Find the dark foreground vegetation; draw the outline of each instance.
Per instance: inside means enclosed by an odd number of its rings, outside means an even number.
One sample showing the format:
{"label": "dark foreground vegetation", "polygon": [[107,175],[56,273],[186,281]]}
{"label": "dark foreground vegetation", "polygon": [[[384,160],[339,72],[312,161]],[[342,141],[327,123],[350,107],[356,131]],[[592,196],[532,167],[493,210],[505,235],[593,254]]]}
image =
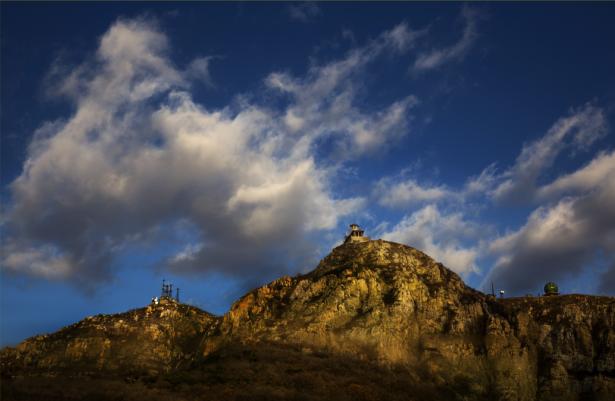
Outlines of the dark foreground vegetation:
{"label": "dark foreground vegetation", "polygon": [[[124,400],[128,401],[215,400],[241,401],[310,400],[464,400],[472,390],[469,386],[470,378],[457,377],[453,385],[439,386],[426,369],[412,370],[396,366],[384,367],[368,361],[357,360],[318,352],[311,352],[288,346],[259,344],[259,346],[229,346],[214,353],[188,370],[179,371],[157,377],[128,373],[124,377],[66,376],[2,377],[1,399],[5,401],[20,400],[71,401]],[[483,394],[483,399],[491,399],[487,394]]]}

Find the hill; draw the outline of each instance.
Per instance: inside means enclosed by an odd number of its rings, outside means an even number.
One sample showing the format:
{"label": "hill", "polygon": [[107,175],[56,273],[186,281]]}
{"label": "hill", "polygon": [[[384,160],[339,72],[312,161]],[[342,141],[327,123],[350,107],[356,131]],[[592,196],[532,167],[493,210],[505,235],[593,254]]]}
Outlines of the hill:
{"label": "hill", "polygon": [[295,277],[284,277],[252,291],[238,300],[224,316],[216,317],[201,310],[169,300],[119,315],[91,317],[48,336],[36,336],[13,348],[3,349],[1,356],[3,399],[200,399],[395,400],[611,400],[615,390],[615,298],[580,295],[496,299],[467,287],[460,277],[415,248],[378,240],[339,245],[310,273]]}

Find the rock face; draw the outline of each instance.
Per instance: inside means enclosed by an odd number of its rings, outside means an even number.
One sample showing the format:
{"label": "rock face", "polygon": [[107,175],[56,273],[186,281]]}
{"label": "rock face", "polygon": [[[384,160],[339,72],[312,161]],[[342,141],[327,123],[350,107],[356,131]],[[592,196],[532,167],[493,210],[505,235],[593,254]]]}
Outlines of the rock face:
{"label": "rock face", "polygon": [[[615,393],[615,298],[577,295],[517,298],[497,300],[467,287],[457,275],[418,250],[397,243],[377,241],[351,242],[335,248],[311,273],[293,278],[284,277],[250,292],[236,302],[225,316],[215,317],[192,307],[168,302],[119,315],[89,318],[52,335],[35,337],[2,352],[2,369],[5,377],[18,377],[39,372],[67,374],[75,371],[111,374],[158,375],[164,373],[207,369],[212,363],[224,370],[220,356],[230,352],[225,350],[273,348],[295,350],[294,359],[307,358],[311,355],[327,355],[330,361],[351,358],[358,365],[372,366],[403,376],[404,386],[429,384],[434,392],[426,395],[404,393],[403,399],[518,400],[612,400]],[[375,383],[370,390],[363,384],[362,394],[381,394],[370,399],[381,399],[386,392]],[[248,364],[243,371],[247,378],[260,375]],[[318,370],[326,371],[333,362],[320,362]],[[391,400],[395,390],[390,386]],[[204,373],[199,380],[208,380]],[[290,392],[282,399],[291,399]]]}

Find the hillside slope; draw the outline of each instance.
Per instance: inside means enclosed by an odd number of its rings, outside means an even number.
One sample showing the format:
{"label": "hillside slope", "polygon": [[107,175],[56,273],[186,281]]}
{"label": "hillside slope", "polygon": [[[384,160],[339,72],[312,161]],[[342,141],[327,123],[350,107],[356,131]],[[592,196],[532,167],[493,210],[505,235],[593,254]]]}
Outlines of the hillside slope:
{"label": "hillside slope", "polygon": [[26,340],[14,348],[7,348],[2,351],[1,359],[3,374],[8,375],[40,373],[73,374],[140,375],[144,374],[155,375],[183,368],[190,364],[202,342],[215,328],[218,318],[197,308],[164,298],[158,305],[153,305],[119,314],[92,316],[49,335],[39,335]]}

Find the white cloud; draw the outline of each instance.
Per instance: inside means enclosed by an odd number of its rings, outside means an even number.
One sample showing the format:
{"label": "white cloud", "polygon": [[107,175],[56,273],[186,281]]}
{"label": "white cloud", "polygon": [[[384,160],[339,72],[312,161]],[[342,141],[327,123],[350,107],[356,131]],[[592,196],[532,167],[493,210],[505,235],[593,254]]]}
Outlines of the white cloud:
{"label": "white cloud", "polygon": [[397,182],[389,178],[383,178],[376,183],[374,191],[374,195],[378,200],[378,204],[393,208],[398,208],[407,207],[417,203],[438,201],[455,197],[455,194],[442,185],[436,186],[422,186],[412,179],[405,180]]}
{"label": "white cloud", "polygon": [[480,16],[477,10],[464,6],[462,10],[462,15],[465,24],[462,36],[456,43],[448,47],[438,49],[434,49],[426,53],[419,54],[414,63],[413,68],[416,71],[424,71],[437,68],[449,62],[462,59],[467,53],[474,43],[478,36],[477,28],[478,20]]}
{"label": "white cloud", "polygon": [[397,101],[382,110],[372,113],[365,113],[354,104],[359,81],[358,76],[366,65],[386,51],[403,52],[411,48],[420,34],[409,29],[406,24],[400,24],[392,29],[384,32],[364,46],[350,50],[343,59],[323,65],[316,65],[311,67],[306,77],[298,78],[282,72],[271,73],[265,80],[265,84],[270,88],[290,96],[291,100],[282,117],[286,130],[300,134],[285,139],[295,143],[296,149],[309,149],[320,140],[330,139],[332,143],[331,157],[336,160],[345,160],[385,148],[392,142],[407,134],[411,117],[408,111],[418,103],[418,99],[411,95]]}
{"label": "white cloud", "polygon": [[195,244],[190,244],[186,245],[183,249],[172,257],[168,262],[172,265],[181,265],[187,262],[193,262],[197,257],[199,253],[204,247],[204,243],[199,243]]}
{"label": "white cloud", "polygon": [[[308,233],[336,228],[338,220],[363,205],[363,198],[335,198],[329,186],[337,167],[317,165],[313,156],[319,146],[317,139],[332,134],[342,161],[385,146],[407,133],[408,111],[417,100],[410,96],[376,112],[360,111],[353,103],[353,87],[362,66],[389,46],[386,33],[362,48],[351,51],[345,59],[319,67],[313,67],[305,78],[292,78],[284,74],[271,74],[267,80],[270,86],[291,94],[292,102],[283,110],[274,110],[244,101],[237,106],[210,111],[195,103],[188,92],[191,79],[204,79],[208,70],[201,59],[182,71],[168,57],[168,39],[152,24],[144,20],[119,20],[102,36],[95,60],[88,60],[67,78],[71,83],[64,92],[75,100],[76,112],[65,120],[44,124],[30,147],[22,174],[11,184],[12,206],[8,213],[6,226],[13,245],[3,247],[3,267],[26,274],[65,277],[87,283],[110,278],[114,251],[138,237],[147,242],[146,233],[173,221],[188,221],[196,230],[195,246],[183,249],[168,261],[173,269],[199,271],[219,270],[244,277],[287,269],[287,258],[313,254],[313,249],[303,240]],[[405,46],[402,29],[395,34],[395,47]]]}
{"label": "white cloud", "polygon": [[532,202],[545,195],[544,189],[542,193],[537,192],[540,185],[540,179],[564,150],[571,149],[576,152],[586,149],[596,141],[606,135],[608,126],[603,110],[590,104],[586,104],[582,107],[572,111],[568,116],[560,118],[552,125],[544,136],[524,146],[514,165],[499,173],[496,170],[494,165],[490,165],[477,177],[470,178],[466,185],[466,192],[471,193],[478,193],[483,192],[496,201],[502,203],[511,203]]}
{"label": "white cloud", "polygon": [[[381,205],[391,207],[405,207],[424,202],[432,203],[409,216],[405,216],[400,223],[385,233],[385,237],[418,247],[458,272],[476,271],[476,258],[490,256],[497,261],[483,283],[484,287],[492,280],[500,287],[516,294],[538,291],[546,281],[573,277],[587,270],[599,256],[611,267],[601,273],[600,291],[611,292],[615,290],[612,286],[615,264],[615,152],[601,152],[586,165],[571,173],[561,175],[549,183],[541,184],[540,179],[548,174],[557,156],[567,148],[574,152],[584,150],[607,133],[606,118],[602,109],[588,104],[557,120],[544,136],[524,146],[514,165],[500,173],[493,164],[484,169],[480,175],[468,178],[462,191],[454,191],[443,185],[424,186],[411,179],[380,179],[373,194]],[[471,236],[478,225],[467,222],[461,213],[442,215],[434,204],[454,200],[456,206],[467,213],[470,197],[477,202],[496,201],[492,206],[499,208],[503,201],[522,201],[540,205],[528,218],[521,228],[486,242],[486,235]]]}
{"label": "white cloud", "polygon": [[584,150],[607,133],[607,124],[604,112],[599,108],[589,104],[572,111],[568,116],[558,119],[542,137],[524,146],[514,165],[499,173],[494,163],[489,165],[479,175],[468,178],[463,188],[457,191],[441,184],[429,185],[421,185],[414,179],[384,177],[376,183],[373,195],[381,205],[393,208],[407,207],[423,202],[437,202],[452,201],[462,205],[474,197],[480,197],[485,195],[498,203],[515,202],[538,202],[551,200],[565,193],[571,194],[590,190],[607,177],[612,177],[615,161],[613,154],[602,154],[585,167],[569,175],[562,176],[550,184],[540,187],[539,180],[553,164],[557,156],[565,149],[571,148],[575,151]]}
{"label": "white cloud", "polygon": [[47,245],[36,247],[23,246],[12,241],[6,241],[2,246],[2,264],[4,269],[9,272],[18,273],[24,273],[49,279],[62,279],[67,277],[71,274],[72,264],[68,257],[60,253],[54,247]]}
{"label": "white cloud", "polygon": [[213,86],[213,81],[210,72],[209,67],[210,63],[213,58],[212,55],[208,57],[200,57],[195,59],[189,64],[185,73],[188,78],[192,80],[199,81],[209,86]]}
{"label": "white cloud", "polygon": [[591,191],[593,189],[603,184],[607,181],[615,181],[615,150],[610,153],[602,153],[593,159],[589,164],[570,174],[564,175],[558,178],[553,182],[538,189],[537,194],[537,199],[551,199],[557,195]]}
{"label": "white cloud", "polygon": [[[525,145],[516,159],[515,164],[502,172],[498,172],[494,165],[490,165],[477,177],[470,178],[465,185],[465,194],[470,195],[486,195],[488,199],[495,200],[496,207],[508,202],[539,205],[530,215],[522,227],[492,240],[487,252],[496,259],[495,265],[483,283],[486,287],[492,279],[497,285],[517,294],[538,291],[546,281],[574,277],[587,269],[599,254],[604,253],[608,262],[615,266],[611,256],[615,250],[615,189],[615,153],[600,153],[586,165],[571,173],[561,175],[549,183],[541,183],[543,177],[547,176],[557,157],[566,149],[576,152],[584,150],[608,133],[607,121],[603,110],[589,103],[557,120],[541,138]],[[613,287],[608,290],[603,284],[602,291],[614,291]],[[614,274],[608,271],[604,275]]]}
{"label": "white cloud", "polygon": [[468,179],[467,180],[464,187],[464,193],[467,195],[481,195],[492,191],[497,182],[498,178],[497,170],[495,164],[492,164],[487,167],[481,171],[481,173],[477,176],[473,176]]}
{"label": "white cloud", "polygon": [[[386,232],[384,237],[416,246],[459,272],[476,271],[476,258],[489,256],[495,259],[495,264],[482,285],[488,285],[491,279],[514,294],[538,291],[546,281],[573,277],[587,270],[597,257],[602,257],[610,268],[601,273],[600,291],[613,292],[615,259],[615,151],[598,153],[591,161],[577,170],[557,177],[549,183],[541,184],[541,178],[548,176],[557,156],[568,148],[575,152],[584,150],[606,134],[608,129],[603,109],[587,104],[558,119],[542,137],[524,146],[512,167],[499,173],[493,163],[476,176],[468,178],[462,190],[455,191],[442,184],[422,185],[413,179],[384,178],[377,182],[373,195],[381,205],[394,208],[431,203],[409,216],[405,216],[399,224]],[[515,201],[538,205],[521,228],[487,241],[484,233],[473,238],[464,233],[465,228],[477,229],[477,225],[468,222],[461,213],[442,215],[435,204],[452,203],[464,213],[470,212],[475,206],[481,207],[493,200],[492,207],[501,208],[503,202]],[[459,242],[466,238],[464,247]]]}
{"label": "white cloud", "polygon": [[[518,230],[497,239],[490,245],[490,250],[498,259],[488,278],[517,293],[534,292],[540,289],[540,285],[547,281],[575,277],[588,267],[601,251],[612,264],[615,246],[615,180],[608,180],[588,194],[571,198],[564,198],[552,206],[541,206],[531,214],[525,225]],[[614,288],[606,288],[602,290],[612,292]]]}
{"label": "white cloud", "polygon": [[478,248],[473,246],[463,246],[461,239],[474,239],[477,235],[478,226],[465,220],[460,213],[442,214],[436,205],[428,205],[405,217],[396,225],[388,231],[382,234],[381,238],[406,244],[421,250],[457,273],[464,274],[477,271],[476,260],[478,256]]}
{"label": "white cloud", "polygon": [[399,53],[403,53],[415,47],[417,40],[427,34],[427,29],[415,30],[410,29],[406,22],[402,22],[390,30],[383,33],[382,38],[384,44]]}

